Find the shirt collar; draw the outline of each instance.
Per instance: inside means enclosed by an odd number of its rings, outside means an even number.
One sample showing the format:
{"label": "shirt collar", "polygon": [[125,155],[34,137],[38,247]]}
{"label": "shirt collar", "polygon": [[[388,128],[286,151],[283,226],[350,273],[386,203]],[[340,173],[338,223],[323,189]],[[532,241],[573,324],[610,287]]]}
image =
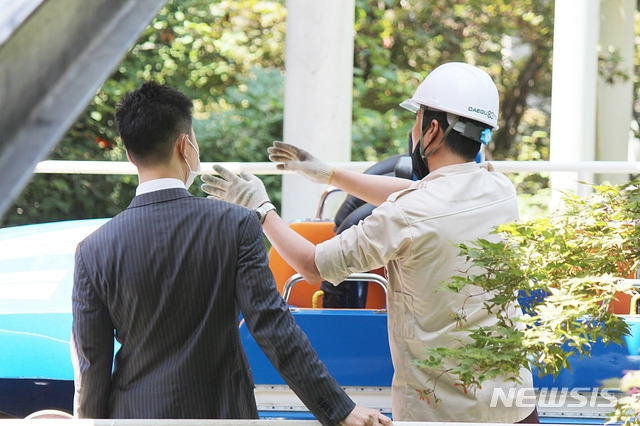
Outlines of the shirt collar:
{"label": "shirt collar", "polygon": [[454,164],[450,165],[441,167],[436,170],[431,172],[426,176],[424,180],[432,180],[441,176],[444,176],[452,174],[466,173],[471,172],[478,169],[480,165],[474,161]]}
{"label": "shirt collar", "polygon": [[434,171],[432,171],[425,177],[422,180],[413,182],[411,186],[415,188],[422,187],[428,182],[441,177],[458,174],[466,173],[470,173],[475,171],[481,168],[487,168],[487,166],[483,164],[479,164],[474,161],[470,161],[472,162],[459,163],[441,167]]}
{"label": "shirt collar", "polygon": [[167,189],[175,188],[179,188],[184,189],[186,184],[178,179],[174,178],[161,178],[144,182],[139,185],[136,190],[136,196],[151,192]]}

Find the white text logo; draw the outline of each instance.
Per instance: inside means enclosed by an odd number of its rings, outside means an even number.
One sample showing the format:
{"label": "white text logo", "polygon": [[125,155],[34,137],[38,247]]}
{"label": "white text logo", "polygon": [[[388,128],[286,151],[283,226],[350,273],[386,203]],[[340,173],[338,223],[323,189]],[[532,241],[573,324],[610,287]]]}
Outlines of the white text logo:
{"label": "white text logo", "polygon": [[620,393],[620,389],[608,388],[599,389],[597,388],[522,388],[516,389],[512,388],[507,391],[500,388],[494,388],[490,406],[495,407],[499,406],[506,407],[523,407],[556,408],[562,407],[573,408],[582,408],[586,407],[595,408],[611,408],[615,407],[617,400],[616,394]]}

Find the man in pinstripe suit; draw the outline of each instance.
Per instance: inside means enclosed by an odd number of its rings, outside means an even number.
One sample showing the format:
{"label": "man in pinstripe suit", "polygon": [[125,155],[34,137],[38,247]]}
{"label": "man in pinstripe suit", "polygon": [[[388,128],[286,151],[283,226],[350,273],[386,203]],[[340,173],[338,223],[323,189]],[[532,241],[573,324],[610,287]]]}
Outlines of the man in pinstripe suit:
{"label": "man in pinstripe suit", "polygon": [[[140,185],[129,207],[80,243],[77,247],[73,293],[72,357],[74,361],[76,393],[74,410],[77,416],[93,418],[258,418],[253,391],[253,382],[238,332],[238,316],[242,313],[250,331],[279,372],[318,420],[324,424],[390,424],[390,420],[375,410],[355,405],[331,376],[296,323],[276,289],[268,264],[259,220],[253,211],[227,202],[194,197],[186,190],[199,170],[198,145],[192,127],[192,102],[176,89],[150,82],[125,96],[115,112],[118,128],[130,161],[137,167]],[[121,346],[114,359],[114,334]]]}

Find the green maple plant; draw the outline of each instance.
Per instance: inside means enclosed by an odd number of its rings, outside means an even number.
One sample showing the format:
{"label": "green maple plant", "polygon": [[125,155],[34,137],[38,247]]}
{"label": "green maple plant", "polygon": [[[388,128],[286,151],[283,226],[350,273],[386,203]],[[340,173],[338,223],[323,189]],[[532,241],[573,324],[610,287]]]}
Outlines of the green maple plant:
{"label": "green maple plant", "polygon": [[[594,341],[621,344],[629,329],[624,319],[607,308],[620,293],[630,293],[632,289],[626,278],[634,276],[640,261],[640,181],[618,186],[596,186],[592,194],[583,198],[565,194],[565,207],[547,217],[504,224],[496,229],[492,238],[460,245],[460,254],[468,260],[468,268],[445,285],[448,290],[466,294],[470,297],[487,297],[484,307],[497,318],[491,327],[468,328],[468,338],[455,347],[425,349],[425,358],[416,362],[424,369],[431,370],[436,378],[420,392],[428,402],[437,402],[437,377],[446,372],[457,377],[462,388],[467,392],[480,387],[485,380],[501,376],[517,378],[521,368],[527,368],[543,376],[549,374],[556,376],[563,368],[570,368],[570,358],[589,356]],[[614,421],[636,422],[638,401],[632,394],[630,400],[620,399]],[[517,295],[528,295],[530,300],[523,317],[515,319],[508,315],[509,310],[518,300]],[[466,327],[465,314],[461,307],[456,319],[459,327]],[[531,297],[540,293],[547,295],[539,298]]]}

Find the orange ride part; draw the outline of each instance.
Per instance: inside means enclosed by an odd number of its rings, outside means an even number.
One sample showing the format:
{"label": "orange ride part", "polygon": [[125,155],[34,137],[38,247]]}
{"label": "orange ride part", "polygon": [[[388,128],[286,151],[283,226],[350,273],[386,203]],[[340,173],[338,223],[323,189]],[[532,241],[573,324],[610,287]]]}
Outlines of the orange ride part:
{"label": "orange ride part", "polygon": [[[318,244],[335,236],[334,229],[335,225],[333,221],[310,220],[306,221],[293,222],[289,224],[292,229],[314,244]],[[282,294],[282,290],[287,280],[296,272],[282,257],[274,248],[271,248],[269,254],[269,265],[274,277],[278,291]],[[320,289],[320,283],[314,284],[310,284],[304,280],[296,284],[291,291],[288,303],[294,306],[306,308],[311,308],[314,294]],[[365,308],[370,309],[384,309],[386,306],[386,299],[384,291],[377,283],[369,283],[367,300]],[[385,276],[383,267],[371,272]]]}
{"label": "orange ride part", "polygon": [[[301,221],[288,224],[292,229],[314,244],[317,244],[331,238],[335,235],[334,230],[335,225],[333,221]],[[286,281],[293,275],[297,273],[292,267],[288,265],[279,253],[272,247],[269,254],[269,266],[273,273],[278,291],[282,294],[282,290]],[[288,303],[293,306],[311,308],[312,302],[313,294],[320,289],[320,283],[314,284],[310,284],[304,280],[296,284],[292,289]]]}

